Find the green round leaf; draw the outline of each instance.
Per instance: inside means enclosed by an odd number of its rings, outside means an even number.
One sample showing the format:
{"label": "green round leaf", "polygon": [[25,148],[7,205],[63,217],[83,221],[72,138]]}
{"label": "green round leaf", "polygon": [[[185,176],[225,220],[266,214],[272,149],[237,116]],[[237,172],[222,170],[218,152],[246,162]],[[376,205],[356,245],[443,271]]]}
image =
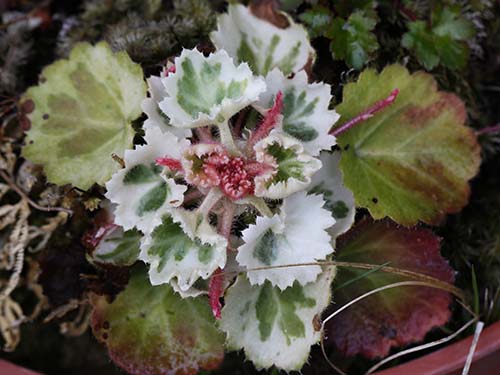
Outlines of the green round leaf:
{"label": "green round leaf", "polygon": [[29,89],[22,100],[31,100],[34,104],[34,110],[29,116],[31,128],[27,135],[23,155],[32,161],[43,165],[49,181],[61,185],[69,183],[83,189],[88,189],[94,183],[104,184],[120,166],[111,158],[113,154],[123,157],[125,149],[131,148],[134,134],[131,122],[142,114],[141,103],[146,95],[146,87],[140,65],[133,63],[125,52],[114,54],[104,41],[95,46],[85,43],[78,44],[72,51],[68,60],[60,60],[45,68],[42,73],[43,81],[39,85]]}
{"label": "green round leaf", "polygon": [[463,124],[467,115],[461,99],[452,94],[438,91],[434,80],[431,75],[421,72],[410,74],[402,65],[391,65],[378,74],[373,69],[365,70],[356,83],[349,84],[344,88],[343,101],[336,109],[345,123],[378,101],[386,98],[394,88],[401,90],[395,102],[366,121],[349,130],[338,138],[338,143],[343,150],[341,164],[345,184],[354,194],[357,206],[368,208],[373,217],[377,219],[388,216],[401,224],[409,226],[416,224],[419,220],[431,224],[438,224],[445,214],[459,212],[468,202],[470,190],[468,182],[478,171],[480,160],[480,149],[474,132]]}

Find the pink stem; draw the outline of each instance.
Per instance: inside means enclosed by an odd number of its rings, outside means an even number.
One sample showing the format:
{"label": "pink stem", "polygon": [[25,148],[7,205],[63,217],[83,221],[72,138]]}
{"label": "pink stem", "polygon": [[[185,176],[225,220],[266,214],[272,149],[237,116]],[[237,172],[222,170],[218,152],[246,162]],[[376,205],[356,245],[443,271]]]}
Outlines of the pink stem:
{"label": "pink stem", "polygon": [[353,127],[359,123],[367,120],[374,116],[374,114],[380,111],[386,107],[392,104],[396,99],[399,93],[399,89],[395,88],[388,97],[384,99],[379,101],[355,117],[338,128],[335,128],[330,131],[330,134],[337,137]]}
{"label": "pink stem", "polygon": [[209,127],[204,127],[202,128],[197,128],[195,131],[198,138],[202,143],[211,143],[213,142],[213,138]]}
{"label": "pink stem", "polygon": [[492,134],[499,133],[500,133],[500,124],[498,124],[493,126],[484,128],[476,131],[476,135]]}
{"label": "pink stem", "polygon": [[247,146],[247,153],[252,150],[254,145],[259,141],[268,135],[271,130],[277,125],[279,117],[282,111],[283,107],[283,95],[280,90],[276,95],[275,100],[273,105],[268,111],[265,116],[263,120],[258,126],[256,130],[252,133],[248,141]]}
{"label": "pink stem", "polygon": [[214,316],[218,321],[221,317],[221,313],[222,305],[220,299],[224,293],[224,277],[220,268],[218,268],[212,275],[209,282],[209,302]]}
{"label": "pink stem", "polygon": [[155,159],[155,163],[158,165],[164,166],[169,168],[170,170],[175,171],[183,171],[183,169],[182,165],[180,161],[176,159],[167,157],[162,157]]}
{"label": "pink stem", "polygon": [[[209,302],[215,318],[220,320],[221,314],[222,305],[220,301],[224,294],[224,276],[222,271],[219,267],[212,275],[209,282]],[[223,205],[223,211],[219,218],[219,222],[218,229],[219,233],[227,239],[228,249],[230,248],[230,241],[229,243],[235,213],[236,205],[228,200],[224,200]]]}

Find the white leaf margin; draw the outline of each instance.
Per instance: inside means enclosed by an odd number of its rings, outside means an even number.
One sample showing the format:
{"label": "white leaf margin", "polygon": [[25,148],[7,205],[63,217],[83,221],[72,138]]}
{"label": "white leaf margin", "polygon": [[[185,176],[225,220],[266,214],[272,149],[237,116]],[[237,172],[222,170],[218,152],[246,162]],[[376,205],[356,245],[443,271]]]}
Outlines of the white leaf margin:
{"label": "white leaf margin", "polygon": [[228,12],[219,16],[217,30],[211,33],[210,38],[217,49],[227,51],[228,54],[236,60],[238,59],[238,50],[243,39],[243,34],[247,35],[247,41],[253,53],[258,60],[258,70],[255,74],[267,74],[263,70],[265,62],[265,52],[269,46],[273,35],[277,35],[280,39],[273,56],[273,62],[270,68],[272,70],[277,62],[283,60],[295,46],[297,42],[301,41],[301,45],[296,61],[291,72],[284,72],[288,73],[296,72],[304,68],[310,59],[314,62],[315,52],[310,43],[307,31],[303,26],[294,22],[292,18],[285,13],[280,13],[288,19],[289,27],[282,29],[265,20],[259,18],[254,15],[249,8],[240,4],[230,4],[228,7]]}
{"label": "white leaf margin", "polygon": [[[160,108],[171,120],[171,125],[182,128],[192,128],[205,126],[219,123],[218,117],[222,116],[225,121],[244,108],[257,100],[260,94],[265,91],[266,87],[264,80],[260,77],[255,77],[246,62],[235,66],[232,58],[223,50],[212,53],[206,57],[196,49],[190,50],[184,49],[179,57],[175,57],[175,62],[176,72],[170,74],[162,80],[167,95],[159,104]],[[221,63],[221,72],[219,79],[227,84],[233,80],[240,81],[247,80],[247,85],[243,94],[240,98],[236,99],[224,98],[220,104],[213,106],[209,114],[200,112],[194,117],[183,109],[177,100],[178,88],[178,82],[184,75],[182,64],[185,59],[190,59],[194,67],[198,72],[204,61],[210,64]]]}
{"label": "white leaf margin", "polygon": [[126,231],[135,227],[144,232],[150,231],[160,223],[163,214],[182,204],[187,186],[176,183],[174,179],[159,175],[167,184],[170,193],[165,202],[158,210],[145,213],[143,216],[138,216],[135,211],[138,202],[141,197],[159,182],[154,182],[142,184],[125,185],[123,181],[127,172],[136,165],[141,164],[149,165],[160,157],[168,156],[179,160],[183,152],[190,144],[189,140],[179,139],[169,132],[164,133],[158,128],[146,129],[145,138],[147,144],[138,146],[133,150],[125,150],[124,159],[126,167],[116,172],[106,184],[107,191],[105,195],[115,206],[114,215],[116,224],[122,226]]}
{"label": "white leaf margin", "polygon": [[[138,258],[149,265],[149,274],[151,285],[158,285],[170,283],[179,294],[187,296],[193,296],[197,293],[192,287],[199,278],[208,279],[217,268],[224,268],[227,260],[227,240],[216,232],[206,219],[199,214],[195,212],[178,208],[171,211],[170,215],[173,221],[180,225],[186,236],[193,240],[197,239],[204,244],[209,244],[213,246],[213,259],[207,264],[203,264],[197,259],[197,255],[194,251],[190,251],[181,261],[177,261],[171,257],[160,272],[156,272],[161,258],[158,256],[149,254],[149,250],[152,245],[154,240],[152,236],[153,231],[148,232],[144,237],[141,243],[141,252]],[[171,282],[175,277],[175,281]]]}
{"label": "white leaf margin", "polygon": [[[322,152],[320,156],[323,166],[320,171],[313,176],[309,190],[316,193],[323,193],[325,199],[330,204],[334,204],[339,201],[343,202],[349,210],[344,218],[335,218],[336,222],[328,231],[332,237],[333,240],[339,236],[345,233],[351,228],[355,221],[356,209],[355,201],[353,193],[344,185],[343,180],[342,172],[339,165],[341,157],[341,151],[336,151],[332,153],[326,152]],[[325,190],[328,190],[330,194],[325,194]]]}
{"label": "white leaf margin", "polygon": [[[276,94],[280,91],[285,95],[288,90],[295,89],[297,94],[305,92],[305,98],[307,102],[317,100],[315,109],[312,113],[298,119],[304,122],[310,127],[317,131],[318,135],[316,139],[309,141],[302,141],[305,150],[313,156],[318,156],[321,150],[330,150],[336,143],[336,137],[328,133],[341,116],[334,110],[329,109],[332,98],[330,85],[323,83],[308,83],[308,77],[306,72],[302,71],[295,74],[292,78],[288,78],[278,69],[273,69],[266,77],[267,90],[259,97],[259,101],[252,106],[264,115],[271,106]],[[283,128],[283,124],[281,123],[276,129],[286,132]]]}
{"label": "white leaf margin", "polygon": [[305,150],[302,142],[284,133],[274,130],[267,137],[259,141],[254,147],[257,162],[274,165],[277,169],[278,165],[275,161],[274,157],[267,153],[267,147],[274,144],[278,144],[285,149],[292,149],[296,155],[296,160],[304,164],[303,169],[303,180],[291,177],[285,181],[273,182],[268,186],[269,180],[273,180],[274,176],[267,173],[263,175],[255,177],[255,196],[273,199],[280,199],[307,188],[311,181],[312,176],[323,166],[320,160],[308,154]]}
{"label": "white leaf margin", "polygon": [[244,350],[246,358],[252,361],[258,370],[274,366],[287,371],[299,371],[308,359],[311,346],[319,342],[322,333],[316,329],[313,322],[320,317],[322,312],[329,305],[331,298],[331,285],[336,273],[336,267],[328,265],[315,282],[304,285],[303,290],[306,297],[313,298],[316,302],[315,307],[300,307],[295,310],[296,314],[300,316],[305,328],[305,338],[294,338],[290,346],[276,323],[273,327],[270,338],[264,342],[260,340],[258,327],[259,323],[256,314],[255,304],[262,286],[252,286],[244,275],[239,276],[234,284],[227,290],[225,298],[225,304],[219,326],[226,334],[226,345],[229,350]]}
{"label": "white leaf margin", "polygon": [[[308,195],[304,192],[299,192],[284,199],[280,214],[272,217],[257,217],[256,224],[250,226],[242,232],[243,245],[239,247],[236,259],[240,265],[250,269],[246,274],[251,284],[263,285],[266,280],[283,290],[291,286],[296,281],[303,285],[316,280],[321,271],[321,266],[307,266],[280,268],[273,268],[255,271],[250,271],[254,268],[280,266],[314,262],[327,259],[325,258],[334,252],[330,235],[326,230],[334,225],[335,221],[330,212],[323,208],[325,201],[321,195]],[[276,258],[268,264],[262,262],[254,256],[255,249],[262,237],[269,229],[277,236],[276,251]]]}

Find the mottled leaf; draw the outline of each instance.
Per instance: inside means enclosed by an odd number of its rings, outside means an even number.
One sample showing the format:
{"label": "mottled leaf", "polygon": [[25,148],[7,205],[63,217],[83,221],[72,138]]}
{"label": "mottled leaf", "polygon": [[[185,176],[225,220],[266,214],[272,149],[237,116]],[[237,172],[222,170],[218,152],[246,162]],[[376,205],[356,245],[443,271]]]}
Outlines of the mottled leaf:
{"label": "mottled leaf", "polygon": [[138,146],[133,150],[126,150],[124,157],[125,167],[114,174],[106,185],[107,191],[106,196],[112,203],[116,204],[115,215],[115,223],[122,226],[126,230],[137,228],[144,232],[149,232],[160,223],[162,214],[182,204],[187,187],[181,184],[177,184],[175,180],[163,174],[163,167],[156,164],[156,159],[167,156],[178,160],[183,152],[191,143],[185,139],[179,140],[173,134],[168,132],[164,133],[157,127],[146,128],[145,139],[147,144]]}
{"label": "mottled leaf", "polygon": [[270,135],[258,142],[254,147],[257,161],[263,163],[275,166],[276,173],[260,175],[255,178],[255,195],[268,198],[277,199],[283,198],[293,193],[303,190],[309,186],[312,177],[321,167],[321,162],[307,153],[304,149],[302,142],[290,136],[278,131],[272,131]]}
{"label": "mottled leaf", "polygon": [[91,301],[94,308],[91,322],[94,335],[107,345],[110,358],[120,367],[132,375],[196,375],[200,369],[215,369],[224,357],[223,334],[217,330],[206,297],[201,297],[182,299],[169,285],[151,286],[147,276],[142,267],[134,268],[129,284],[111,304],[103,297],[93,296]]}
{"label": "mottled leaf", "polygon": [[85,43],[78,44],[72,51],[68,60],[60,60],[45,68],[42,73],[43,83],[29,89],[22,100],[32,100],[35,107],[34,111],[28,115],[31,122],[31,129],[27,135],[23,155],[32,161],[43,165],[49,181],[61,185],[69,183],[86,190],[94,183],[104,184],[120,166],[110,157],[114,154],[122,157],[125,150],[131,147],[134,132],[130,123],[142,113],[141,104],[146,95],[146,87],[140,65],[133,63],[125,52],[113,53],[106,43],[102,42],[95,46]]}
{"label": "mottled leaf", "polygon": [[330,150],[335,143],[336,138],[328,132],[339,118],[338,114],[333,110],[328,109],[332,98],[330,85],[323,83],[308,83],[308,76],[304,71],[300,71],[291,78],[287,78],[279,69],[273,69],[266,77],[267,90],[259,96],[259,101],[254,105],[263,115],[272,107],[273,101],[278,92],[283,93],[283,120],[281,125],[277,127],[303,143],[305,150],[315,157],[322,150]]}
{"label": "mottled leaf", "polygon": [[213,53],[206,57],[200,51],[194,50],[184,50],[175,60],[176,71],[162,79],[167,95],[159,105],[161,109],[171,120],[172,125],[182,128],[191,128],[219,123],[226,122],[236,113],[258,99],[259,94],[265,90],[265,84],[262,78],[254,77],[247,64],[234,65],[233,61],[224,50]]}
{"label": "mottled leaf", "polygon": [[[327,230],[336,222],[325,206],[325,201],[321,195],[308,195],[304,192],[299,192],[284,199],[279,215],[271,217],[257,217],[256,224],[248,227],[242,234],[243,245],[239,247],[236,259],[239,264],[249,269],[270,266],[280,266],[293,264],[308,263],[326,259],[329,254],[333,253],[333,248]],[[284,289],[291,286],[296,282],[302,285],[314,281],[321,272],[321,266],[305,266],[301,267],[279,268],[256,271],[250,271],[247,276],[251,284],[262,284],[268,281],[274,286]]]}
{"label": "mottled leaf", "polygon": [[320,338],[320,332],[313,322],[320,318],[322,312],[328,305],[330,301],[330,286],[335,273],[335,268],[331,267],[321,274],[316,282],[302,286],[297,283],[283,291],[267,282],[260,286],[252,286],[244,275],[239,276],[233,286],[227,291],[220,326],[227,335],[227,347],[231,350],[244,349],[247,359],[251,360],[258,369],[274,366],[288,371],[295,370],[300,370],[308,358],[311,346],[317,343]]}
{"label": "mottled leaf", "polygon": [[463,102],[453,94],[438,91],[433,77],[423,72],[410,73],[401,65],[391,65],[378,74],[373,70],[365,70],[357,82],[345,86],[342,103],[335,109],[340,113],[342,122],[348,121],[376,102],[387,97],[394,88],[399,89],[399,94],[395,102],[372,117],[338,137],[338,144],[343,148],[341,164],[345,184],[354,194],[357,206],[367,207],[374,218],[390,217],[400,224],[409,226],[421,221],[431,224],[438,224],[445,214],[457,212],[467,203],[470,191],[468,180],[477,174],[480,161],[480,149],[474,132],[464,125],[466,114]]}
{"label": "mottled leaf", "polygon": [[288,21],[288,26],[284,28],[278,27],[266,20],[260,18],[253,14],[250,9],[240,4],[229,4],[228,13],[220,16],[218,22],[218,30],[211,34],[211,38],[216,47],[226,51],[239,62],[246,62],[255,74],[265,75],[275,67],[279,68],[285,75],[301,70],[314,55],[314,51],[309,42],[307,32],[302,26],[297,24],[284,13],[280,14]]}
{"label": "mottled leaf", "polygon": [[[449,293],[435,288],[423,286],[402,286],[378,293],[358,302],[333,318],[326,326],[327,335],[342,353],[348,356],[361,354],[369,358],[383,357],[387,355],[392,347],[408,345],[422,340],[431,329],[445,324],[451,316],[449,308],[452,299]],[[374,222],[367,219],[348,233],[338,246],[336,260],[340,261],[379,264],[389,262],[389,266],[428,275],[449,283],[454,282],[454,271],[441,256],[439,238],[427,229],[408,229],[398,226],[387,220]],[[340,307],[355,298],[378,287],[410,279],[378,270],[362,277],[359,277],[367,271],[343,268],[338,271],[338,275],[334,288],[336,306]],[[335,285],[341,285],[355,278],[359,279],[335,291]]]}
{"label": "mottled leaf", "polygon": [[115,226],[102,238],[97,246],[91,253],[92,260],[100,263],[109,264],[117,266],[131,266],[138,258],[140,250],[140,241],[142,234],[136,230],[131,230],[124,232],[122,228],[118,226]]}
{"label": "mottled leaf", "polygon": [[177,287],[183,292],[187,292],[199,278],[206,279],[218,268],[223,268],[226,262],[226,254],[227,242],[225,238],[217,233],[207,220],[193,212],[177,208],[169,214],[165,214],[161,219],[161,223],[146,235],[141,247],[140,259],[149,264],[149,272],[151,283],[155,285],[168,283],[174,278]]}
{"label": "mottled leaf", "polygon": [[309,190],[313,194],[322,194],[327,203],[323,206],[326,210],[330,211],[332,216],[335,220],[335,224],[327,230],[333,239],[348,231],[353,224],[355,219],[356,209],[352,192],[344,186],[342,174],[339,165],[341,155],[339,151],[332,153],[322,152],[320,158],[323,165],[321,169],[313,176]]}

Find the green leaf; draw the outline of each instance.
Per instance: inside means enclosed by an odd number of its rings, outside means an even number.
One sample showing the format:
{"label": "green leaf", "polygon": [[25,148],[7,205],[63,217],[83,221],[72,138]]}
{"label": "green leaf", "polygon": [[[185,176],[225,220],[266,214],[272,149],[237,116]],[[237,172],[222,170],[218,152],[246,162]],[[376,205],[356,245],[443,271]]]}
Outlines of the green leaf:
{"label": "green leaf", "polygon": [[[423,286],[401,286],[374,294],[362,300],[335,316],[325,327],[327,337],[345,356],[354,356],[360,354],[372,359],[387,356],[392,347],[404,346],[421,341],[430,330],[446,323],[452,315],[449,306],[452,300],[449,293],[435,288]],[[347,234],[339,243],[336,261],[365,263],[377,265],[389,262],[389,266],[430,276],[452,284],[455,272],[440,255],[440,239],[429,230],[424,228],[408,229],[396,225],[388,220],[378,221],[365,220]],[[364,270],[345,267],[339,270],[335,285],[344,286],[334,290],[336,306],[341,307],[355,298],[376,288],[398,282],[411,280],[410,278],[379,270],[369,273]]]}
{"label": "green leaf", "polygon": [[376,19],[372,16],[367,15],[362,11],[356,11],[346,20],[337,17],[332,23],[329,29],[325,35],[331,39],[330,48],[335,59],[344,59],[347,65],[359,70],[370,60],[374,52],[378,50],[379,46],[376,36],[372,32],[376,25]]}
{"label": "green leaf", "polygon": [[113,53],[105,41],[94,46],[87,43],[80,43],[73,49],[68,60],[60,60],[45,68],[42,72],[43,82],[27,91],[22,101],[33,100],[35,110],[29,116],[31,127],[27,134],[26,145],[23,149],[23,155],[33,162],[43,165],[49,181],[61,185],[70,183],[82,189],[88,189],[94,183],[104,184],[120,166],[110,157],[115,154],[123,158],[124,150],[131,148],[134,132],[130,123],[142,113],[141,104],[146,95],[146,87],[140,65],[133,63],[125,52]]}
{"label": "green leaf", "polygon": [[308,28],[309,34],[311,38],[315,38],[321,36],[323,36],[330,25],[333,19],[333,15],[330,9],[320,5],[311,8],[300,14],[299,18]]}
{"label": "green leaf", "polygon": [[328,305],[330,301],[330,286],[336,270],[332,267],[323,272],[315,282],[302,286],[297,283],[283,291],[267,282],[259,286],[252,286],[244,274],[239,276],[234,285],[230,287],[226,294],[220,325],[221,329],[227,333],[227,345],[230,350],[244,349],[247,359],[251,360],[258,369],[274,366],[288,371],[299,370],[308,359],[310,347],[319,341],[320,333],[313,321],[320,318],[321,313]]}
{"label": "green leaf", "polygon": [[357,82],[348,84],[344,90],[343,101],[336,109],[345,123],[377,102],[387,97],[393,89],[398,88],[400,92],[395,102],[371,118],[338,137],[338,143],[343,150],[341,164],[345,184],[353,193],[358,206],[368,208],[375,220],[387,216],[401,224],[411,226],[420,221],[435,225],[448,213],[459,212],[467,203],[470,191],[468,182],[478,171],[480,160],[480,149],[474,132],[464,125],[466,114],[464,103],[455,95],[438,91],[434,80],[431,75],[421,72],[411,74],[402,65],[391,65],[378,74],[373,70],[364,70]]}
{"label": "green leaf", "polygon": [[132,375],[196,375],[200,369],[216,369],[224,357],[223,336],[215,327],[215,322],[206,297],[200,297],[183,299],[168,285],[152,287],[142,267],[138,267],[133,270],[130,281],[126,288],[112,303],[108,303],[105,297],[93,296],[91,301],[94,308],[91,321],[94,335],[106,344],[111,359],[120,367]]}
{"label": "green leaf", "polygon": [[459,69],[464,67],[467,61],[469,54],[469,50],[466,41],[474,36],[474,29],[472,23],[461,16],[461,12],[459,7],[438,7],[433,12],[431,26],[425,21],[415,21],[408,24],[409,31],[403,35],[402,42],[403,47],[413,51],[419,61],[426,69],[430,70],[441,64],[451,69]]}
{"label": "green leaf", "polygon": [[111,264],[117,266],[129,266],[137,261],[140,251],[140,239],[142,238],[142,234],[136,230],[131,230],[124,232],[121,227],[117,227],[104,238],[92,252],[92,259],[100,263]]}

